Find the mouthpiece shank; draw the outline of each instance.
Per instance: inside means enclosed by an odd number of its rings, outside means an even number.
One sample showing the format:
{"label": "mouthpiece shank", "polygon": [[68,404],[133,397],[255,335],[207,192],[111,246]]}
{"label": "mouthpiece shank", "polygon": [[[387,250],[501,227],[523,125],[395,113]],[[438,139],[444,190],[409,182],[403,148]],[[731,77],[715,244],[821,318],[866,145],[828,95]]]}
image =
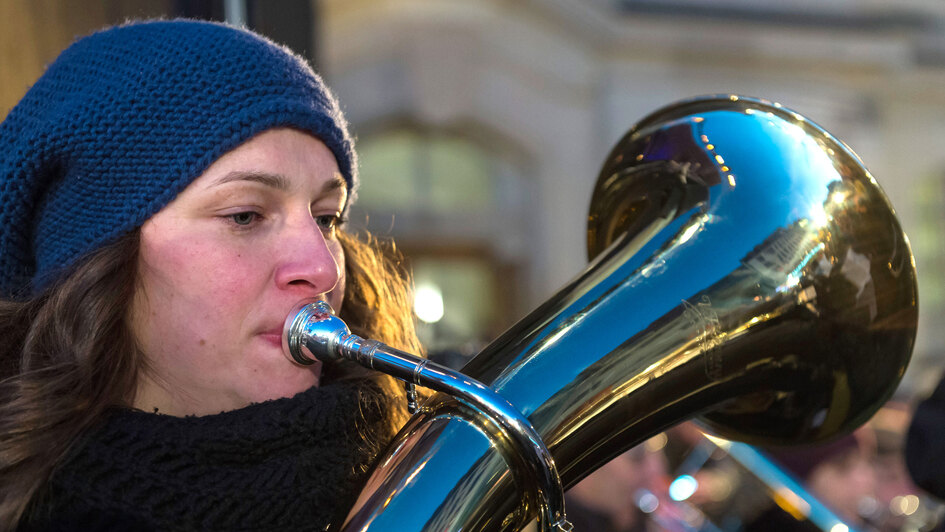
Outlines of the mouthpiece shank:
{"label": "mouthpiece shank", "polygon": [[[348,360],[408,382],[451,395],[483,414],[496,424],[516,457],[524,461],[529,467],[539,509],[539,523],[543,530],[571,531],[571,524],[565,519],[564,490],[553,459],[544,443],[527,418],[505,399],[479,381],[420,357],[396,349],[376,341],[364,339],[351,333],[345,323],[334,314],[330,306],[324,301],[306,302],[299,304],[287,317],[283,335],[283,347],[293,361],[306,366],[318,361]],[[496,447],[502,449],[508,447],[496,441]]]}

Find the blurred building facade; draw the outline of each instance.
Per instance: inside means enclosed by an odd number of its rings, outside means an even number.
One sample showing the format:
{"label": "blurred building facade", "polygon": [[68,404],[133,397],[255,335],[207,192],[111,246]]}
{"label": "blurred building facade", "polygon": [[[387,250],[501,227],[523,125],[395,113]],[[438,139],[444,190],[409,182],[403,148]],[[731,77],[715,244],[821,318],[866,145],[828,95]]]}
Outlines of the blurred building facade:
{"label": "blurred building facade", "polygon": [[418,284],[433,301],[425,332],[435,348],[486,341],[540,303],[585,266],[584,227],[591,190],[605,155],[634,122],[664,104],[700,94],[736,93],[774,100],[807,115],[846,142],[863,158],[890,197],[913,244],[920,276],[920,333],[904,391],[929,390],[945,355],[945,338],[935,333],[945,319],[945,158],[945,6],[936,0],[831,0],[417,0],[179,1],[111,0],[89,3],[46,0],[0,2],[1,113],[5,114],[57,52],[76,36],[129,17],[186,16],[239,20],[308,55],[338,93],[359,141],[364,175],[360,208],[353,213],[353,224],[396,239],[411,258]]}

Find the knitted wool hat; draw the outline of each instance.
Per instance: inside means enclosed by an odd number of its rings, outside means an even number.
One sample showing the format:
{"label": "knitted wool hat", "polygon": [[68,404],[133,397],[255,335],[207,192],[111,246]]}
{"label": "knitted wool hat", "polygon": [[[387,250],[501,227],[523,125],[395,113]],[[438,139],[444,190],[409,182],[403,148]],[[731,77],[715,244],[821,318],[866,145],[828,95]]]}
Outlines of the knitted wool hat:
{"label": "knitted wool hat", "polygon": [[357,188],[357,164],[353,144],[339,105],[324,83],[301,58],[255,33],[217,23],[180,20],[141,22],[110,28],[78,40],[59,56],[0,125],[0,298],[19,298],[38,293],[69,270],[78,259],[138,227],[167,204],[217,158],[266,129],[283,126],[309,132],[324,142],[334,155],[347,182],[350,205]]}

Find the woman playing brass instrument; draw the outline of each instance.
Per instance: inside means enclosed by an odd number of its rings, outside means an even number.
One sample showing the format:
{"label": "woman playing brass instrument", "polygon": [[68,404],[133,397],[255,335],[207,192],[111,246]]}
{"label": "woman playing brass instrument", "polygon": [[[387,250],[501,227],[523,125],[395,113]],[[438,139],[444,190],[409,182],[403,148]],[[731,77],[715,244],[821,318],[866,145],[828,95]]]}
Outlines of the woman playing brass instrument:
{"label": "woman playing brass instrument", "polygon": [[356,332],[411,351],[418,350],[409,304],[407,280],[394,256],[375,242],[345,233],[345,219],[358,185],[356,153],[338,104],[321,79],[298,56],[249,31],[193,20],[126,23],[79,40],[60,55],[0,126],[0,344],[0,529],[270,530],[322,530],[349,509],[371,462],[407,415],[394,380],[341,364],[299,366],[282,352],[281,331],[288,311],[301,299],[326,298]]}

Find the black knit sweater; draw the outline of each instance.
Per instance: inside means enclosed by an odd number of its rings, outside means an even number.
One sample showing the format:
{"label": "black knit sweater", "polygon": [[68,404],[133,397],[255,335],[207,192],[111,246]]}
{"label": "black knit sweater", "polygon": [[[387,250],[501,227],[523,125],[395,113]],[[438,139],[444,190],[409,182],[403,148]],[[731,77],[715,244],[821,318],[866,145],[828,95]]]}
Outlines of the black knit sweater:
{"label": "black knit sweater", "polygon": [[86,436],[55,472],[45,493],[34,506],[31,519],[22,530],[323,530],[334,520],[342,519],[354,502],[371,461],[391,435],[385,428],[386,404],[378,389],[371,385],[333,384],[308,390],[292,398],[275,400],[216,415],[180,418],[125,409],[112,411],[100,427]]}

